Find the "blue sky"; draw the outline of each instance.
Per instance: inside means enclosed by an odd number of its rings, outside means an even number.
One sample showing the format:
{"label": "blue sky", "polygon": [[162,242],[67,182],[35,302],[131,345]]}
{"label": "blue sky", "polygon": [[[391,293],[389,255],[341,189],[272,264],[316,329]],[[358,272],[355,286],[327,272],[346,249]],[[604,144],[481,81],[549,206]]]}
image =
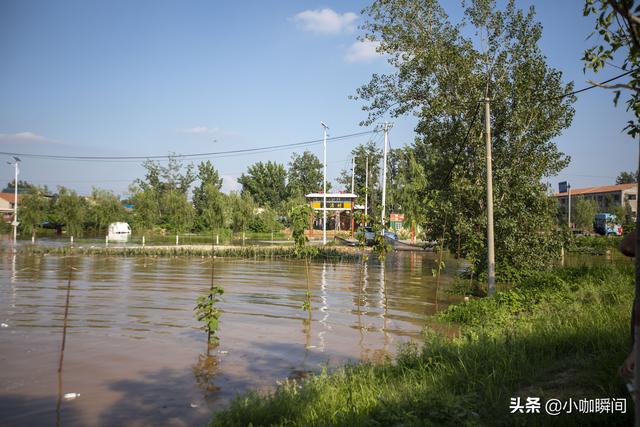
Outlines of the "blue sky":
{"label": "blue sky", "polygon": [[[330,134],[336,136],[362,131],[357,125],[365,116],[359,103],[348,99],[372,74],[391,71],[388,65],[368,47],[356,41],[364,1],[264,1],[226,2],[196,1],[63,1],[3,0],[0,5],[0,151],[73,155],[163,155],[173,151],[182,154],[230,150],[299,142],[322,137],[321,119],[330,126]],[[620,131],[631,115],[612,105],[612,94],[604,90],[591,90],[579,97],[572,127],[556,140],[561,150],[572,156],[572,163],[561,175],[550,180],[555,188],[558,181],[567,179],[576,187],[613,183],[618,171],[636,169],[637,145]],[[593,27],[593,17],[582,18],[582,1],[540,1],[534,1],[544,32],[541,46],[550,64],[564,72],[565,81],[575,81],[577,89],[587,85],[580,56],[591,43],[585,40]],[[23,159],[20,178],[40,184],[69,186],[86,195],[93,186],[110,189],[124,195],[130,183],[144,173],[139,162],[96,163]],[[265,159],[287,163],[292,151],[282,151],[212,160],[225,179],[224,190],[238,189],[235,179],[252,163]],[[330,179],[350,165],[349,151],[357,144],[367,142],[369,135],[329,144],[328,165]],[[390,138],[393,148],[412,142],[415,118],[394,119]],[[2,185],[13,178],[13,169],[3,161],[0,176]],[[444,2],[453,19],[461,13],[459,1]],[[621,72],[613,68],[596,77],[601,81]],[[309,148],[321,157],[321,144]],[[520,6],[528,6],[532,1],[519,1]]]}

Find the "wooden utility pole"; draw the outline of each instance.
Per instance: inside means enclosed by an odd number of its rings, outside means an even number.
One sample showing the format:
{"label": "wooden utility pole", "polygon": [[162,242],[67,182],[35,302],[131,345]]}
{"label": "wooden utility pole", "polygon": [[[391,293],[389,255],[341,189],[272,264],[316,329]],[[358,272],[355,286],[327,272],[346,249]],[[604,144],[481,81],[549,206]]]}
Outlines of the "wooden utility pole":
{"label": "wooden utility pole", "polygon": [[487,186],[487,264],[488,286],[488,295],[491,296],[495,294],[495,264],[494,241],[493,199],[492,176],[492,155],[491,132],[490,103],[490,98],[484,98],[485,108],[485,129],[486,151]]}

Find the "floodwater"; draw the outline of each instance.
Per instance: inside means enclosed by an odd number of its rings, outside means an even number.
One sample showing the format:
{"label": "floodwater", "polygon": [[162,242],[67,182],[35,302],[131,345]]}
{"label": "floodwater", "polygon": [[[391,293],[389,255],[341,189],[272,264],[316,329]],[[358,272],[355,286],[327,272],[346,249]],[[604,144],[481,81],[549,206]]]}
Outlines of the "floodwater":
{"label": "floodwater", "polygon": [[[312,262],[309,266],[309,284],[312,296],[310,314],[302,310],[307,284],[305,262],[294,260],[215,259],[214,281],[226,289],[221,304],[220,344],[207,355],[206,333],[200,330],[193,313],[196,298],[209,290],[213,260],[201,258],[148,258],[5,255],[0,256],[0,424],[4,426],[140,426],[155,425],[172,426],[205,425],[214,410],[224,407],[234,395],[253,389],[272,390],[279,381],[358,360],[379,361],[394,355],[398,344],[412,340],[419,341],[426,316],[458,300],[445,291],[459,267],[454,260],[447,260],[437,297],[432,269],[436,267],[435,254],[391,253],[382,266],[373,256],[361,269],[360,263]],[[67,393],[80,393],[76,398],[64,399]]]}

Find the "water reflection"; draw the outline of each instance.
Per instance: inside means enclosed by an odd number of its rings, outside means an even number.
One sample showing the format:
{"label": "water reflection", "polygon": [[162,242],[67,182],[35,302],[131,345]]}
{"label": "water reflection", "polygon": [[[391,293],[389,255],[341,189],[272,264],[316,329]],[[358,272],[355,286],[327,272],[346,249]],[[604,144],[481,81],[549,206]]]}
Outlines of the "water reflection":
{"label": "water reflection", "polygon": [[[114,425],[132,415],[138,422],[140,413],[152,420],[155,414],[169,413],[173,418],[203,424],[209,412],[239,393],[252,388],[269,389],[288,376],[301,377],[322,368],[360,359],[378,360],[393,353],[397,343],[420,338],[426,307],[433,306],[434,278],[422,271],[435,260],[428,254],[390,254],[384,266],[372,257],[365,263],[328,262],[270,261],[223,259],[215,260],[215,282],[225,288],[220,329],[220,348],[208,355],[203,352],[207,340],[193,314],[196,298],[208,290],[211,273],[210,261],[197,258],[154,258],[25,256],[9,254],[1,262],[8,267],[0,272],[0,309],[11,328],[0,330],[0,347],[4,365],[0,378],[0,398],[18,393],[40,404],[52,396],[54,405],[42,413],[41,424],[50,424],[55,414],[56,369],[60,364],[60,342],[66,339],[64,370],[60,369],[60,382],[68,390],[82,392],[82,399],[61,403],[62,421],[67,424],[67,413],[76,418],[70,422],[81,425],[99,418],[102,425]],[[309,288],[312,308],[306,312],[300,309]],[[0,416],[0,426],[4,417],[21,417],[10,408]],[[72,284],[67,280],[70,267],[75,266]],[[33,415],[37,408],[21,408]],[[443,292],[445,304],[450,296]]]}

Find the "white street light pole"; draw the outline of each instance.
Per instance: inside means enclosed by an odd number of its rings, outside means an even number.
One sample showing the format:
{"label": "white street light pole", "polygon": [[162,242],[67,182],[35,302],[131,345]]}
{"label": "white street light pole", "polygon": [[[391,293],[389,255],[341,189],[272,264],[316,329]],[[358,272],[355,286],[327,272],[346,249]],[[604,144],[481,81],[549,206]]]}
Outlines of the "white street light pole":
{"label": "white street light pole", "polygon": [[355,169],[355,157],[352,157],[352,172],[351,189],[351,193],[355,194],[354,187]]}
{"label": "white street light pole", "polygon": [[[15,248],[17,238],[17,228],[19,224],[18,219],[18,183],[19,167],[18,165],[21,160],[17,157],[13,157],[15,162],[13,164],[15,169],[14,190],[14,216],[12,224],[13,228],[13,243]],[[10,162],[7,163],[11,164]]]}
{"label": "white street light pole", "polygon": [[568,192],[568,226],[570,230],[571,228],[571,188],[570,184],[567,184]]}
{"label": "white street light pole", "polygon": [[327,136],[327,131],[329,128],[324,122],[320,122],[323,127],[323,146],[324,150],[323,161],[323,171],[324,169],[323,178],[323,245],[326,245],[326,236],[327,214],[326,184],[327,178],[327,167],[326,152],[327,148],[326,144]]}
{"label": "white street light pole", "polygon": [[382,229],[382,233],[384,236],[385,224],[385,218],[386,196],[386,187],[387,165],[388,139],[388,131],[392,126],[392,124],[385,122],[383,126],[384,134],[383,167],[383,176],[382,199],[381,219]]}
{"label": "white street light pole", "polygon": [[368,215],[368,177],[369,173],[368,160],[368,154],[366,157],[365,180],[365,216]]}

